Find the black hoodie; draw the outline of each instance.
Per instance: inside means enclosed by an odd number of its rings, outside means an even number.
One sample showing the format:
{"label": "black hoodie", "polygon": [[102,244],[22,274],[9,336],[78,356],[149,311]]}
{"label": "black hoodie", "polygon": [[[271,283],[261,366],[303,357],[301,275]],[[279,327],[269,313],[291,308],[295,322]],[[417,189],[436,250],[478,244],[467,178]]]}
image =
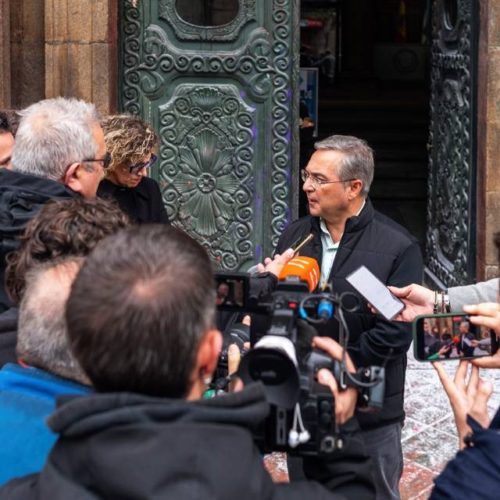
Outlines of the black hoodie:
{"label": "black hoodie", "polygon": [[19,248],[19,237],[28,223],[46,202],[52,199],[60,199],[69,198],[78,195],[63,184],[49,179],[8,170],[1,168],[0,173],[0,312],[6,310],[11,304],[5,290],[5,269],[6,265],[5,258],[8,253]]}
{"label": "black hoodie", "polygon": [[38,498],[57,500],[93,499],[97,498],[199,500],[308,499],[374,498],[370,460],[366,455],[354,421],[346,432],[346,447],[342,455],[328,463],[318,460],[310,468],[325,487],[313,481],[287,484],[274,484],[264,467],[261,455],[254,445],[250,429],[265,418],[269,410],[261,386],[255,383],[239,393],[193,402],[155,398],[125,393],[96,395],[72,399],[61,406],[49,420],[50,425],[60,436],[41,473],[12,481],[0,490],[0,498],[12,500]]}

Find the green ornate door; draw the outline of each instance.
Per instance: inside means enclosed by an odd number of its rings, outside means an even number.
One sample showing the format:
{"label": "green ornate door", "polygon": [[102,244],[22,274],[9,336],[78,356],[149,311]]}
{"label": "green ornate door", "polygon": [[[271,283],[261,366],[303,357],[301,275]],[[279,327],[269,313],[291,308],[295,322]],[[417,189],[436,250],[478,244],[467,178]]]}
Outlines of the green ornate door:
{"label": "green ornate door", "polygon": [[284,227],[297,212],[292,179],[296,179],[295,87],[298,66],[294,59],[298,34],[298,0],[126,0],[121,2],[120,79],[121,109],[142,116],[154,125],[161,139],[159,165],[153,176],[159,181],[169,216],[174,223],[184,229],[205,246],[214,260],[223,268],[231,270],[244,269],[270,254]]}

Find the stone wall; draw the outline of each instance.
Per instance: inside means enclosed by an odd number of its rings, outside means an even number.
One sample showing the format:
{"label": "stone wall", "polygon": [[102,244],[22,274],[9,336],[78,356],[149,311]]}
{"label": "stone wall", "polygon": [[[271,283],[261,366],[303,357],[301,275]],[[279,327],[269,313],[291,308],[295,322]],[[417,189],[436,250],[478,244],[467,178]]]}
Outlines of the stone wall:
{"label": "stone wall", "polygon": [[10,107],[11,97],[10,93],[11,89],[10,78],[10,17],[9,0],[0,0],[0,66],[3,70],[0,74],[0,108],[5,108]]}
{"label": "stone wall", "polygon": [[99,0],[85,1],[63,0],[45,0],[45,58],[46,70],[45,75],[46,97],[52,97],[60,95],[69,96],[76,96],[96,104],[100,112],[107,113],[116,111],[117,64],[117,0]]}
{"label": "stone wall", "polygon": [[495,0],[481,2],[480,45],[479,49],[478,102],[479,106],[478,123],[478,171],[482,174],[479,178],[478,189],[478,206],[482,208],[483,214],[479,213],[478,248],[478,271],[485,274],[481,277],[488,278],[499,276],[498,255],[492,241],[493,233],[500,231],[500,71],[500,3]]}
{"label": "stone wall", "polygon": [[46,97],[73,96],[94,102],[102,113],[114,112],[117,108],[117,83],[118,0],[0,0],[0,61],[2,69],[0,76],[0,108],[21,108]]}

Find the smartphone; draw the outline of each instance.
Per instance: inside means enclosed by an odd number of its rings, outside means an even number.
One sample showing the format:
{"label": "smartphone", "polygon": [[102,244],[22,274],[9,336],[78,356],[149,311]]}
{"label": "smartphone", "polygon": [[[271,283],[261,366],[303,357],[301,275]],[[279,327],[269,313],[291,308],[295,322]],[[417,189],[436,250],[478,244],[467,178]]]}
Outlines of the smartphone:
{"label": "smartphone", "polygon": [[374,308],[388,320],[392,320],[404,307],[404,303],[390,292],[386,285],[379,280],[368,268],[362,266],[347,276],[346,279]]}
{"label": "smartphone", "polygon": [[249,289],[249,275],[245,273],[215,272],[216,284],[216,304],[219,310],[239,310],[247,308]]}
{"label": "smartphone", "polygon": [[496,334],[490,329],[473,325],[470,321],[470,316],[465,314],[438,314],[417,317],[413,323],[414,341],[414,350],[415,358],[420,361],[435,361],[465,359],[471,359],[495,354],[498,349],[498,340]]}

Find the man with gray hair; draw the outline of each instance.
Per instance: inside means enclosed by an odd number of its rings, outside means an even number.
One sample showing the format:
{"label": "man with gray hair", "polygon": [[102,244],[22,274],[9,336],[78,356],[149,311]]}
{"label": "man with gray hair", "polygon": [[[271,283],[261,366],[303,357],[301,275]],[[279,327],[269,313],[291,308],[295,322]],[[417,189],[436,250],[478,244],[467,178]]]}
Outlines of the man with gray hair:
{"label": "man with gray hair", "polygon": [[0,312],[8,308],[10,304],[6,296],[4,287],[5,255],[18,247],[18,237],[26,224],[48,200],[56,198],[66,198],[80,195],[86,198],[95,197],[98,185],[110,160],[106,152],[103,132],[99,122],[99,116],[94,105],[79,100],[60,97],[41,101],[30,106],[19,113],[21,118],[12,155],[11,170],[0,169]]}
{"label": "man with gray hair", "polygon": [[[335,135],[315,144],[315,151],[306,167],[301,172],[310,214],[294,222],[284,231],[278,243],[277,252],[293,246],[311,233],[315,236],[301,251],[301,255],[315,258],[321,266],[321,285],[330,284],[334,293],[355,292],[345,278],[363,264],[385,284],[399,286],[422,281],[423,262],[418,243],[405,229],[375,210],[367,197],[374,174],[373,152],[366,142],[356,137]],[[411,325],[392,322],[371,313],[365,301],[358,294],[362,310],[356,313],[345,314],[350,334],[348,350],[357,367],[385,366],[386,378],[384,406],[378,413],[357,412],[367,449],[374,459],[377,499],[399,499],[398,485],[403,466],[401,439],[401,429],[404,418],[403,402],[407,351],[412,340]],[[320,334],[338,339],[338,324],[335,319],[318,329]]]}
{"label": "man with gray hair", "polygon": [[32,269],[27,275],[27,286],[20,305],[17,347],[17,354],[22,364],[6,364],[0,371],[0,475],[0,485],[13,478],[39,471],[57,437],[46,425],[45,419],[55,408],[56,397],[64,395],[86,394],[91,391],[88,380],[68,348],[65,308],[72,284],[84,259],[80,256],[48,262]]}

